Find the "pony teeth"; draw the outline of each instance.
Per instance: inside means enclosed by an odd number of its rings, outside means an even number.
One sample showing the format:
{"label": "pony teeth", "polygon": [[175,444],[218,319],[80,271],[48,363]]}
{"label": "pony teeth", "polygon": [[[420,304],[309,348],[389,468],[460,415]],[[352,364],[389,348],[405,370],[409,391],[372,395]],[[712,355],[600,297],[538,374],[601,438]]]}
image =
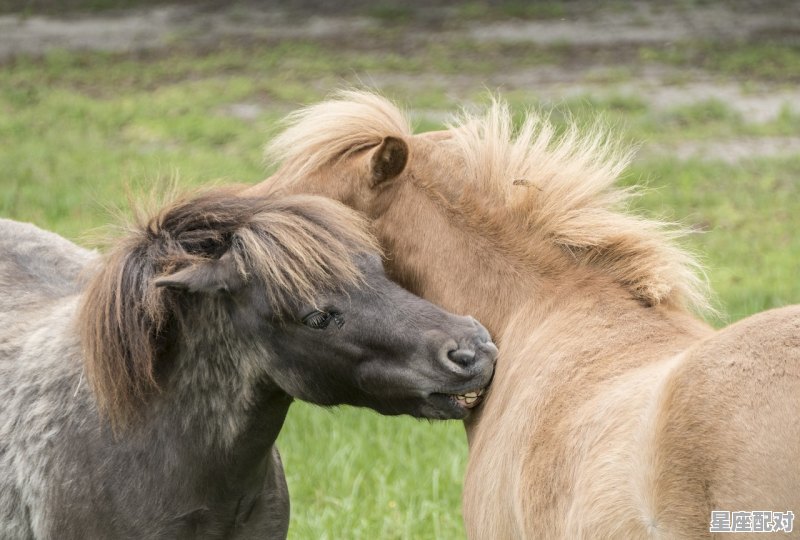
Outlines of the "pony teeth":
{"label": "pony teeth", "polygon": [[481,390],[472,391],[462,394],[455,395],[457,402],[467,407],[468,407],[476,403],[483,394],[485,389],[479,389]]}

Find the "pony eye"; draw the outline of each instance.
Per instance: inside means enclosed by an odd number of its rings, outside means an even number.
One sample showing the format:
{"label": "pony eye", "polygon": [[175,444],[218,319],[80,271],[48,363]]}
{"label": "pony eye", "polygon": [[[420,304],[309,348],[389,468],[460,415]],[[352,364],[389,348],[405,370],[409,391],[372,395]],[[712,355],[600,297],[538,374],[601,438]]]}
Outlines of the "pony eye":
{"label": "pony eye", "polygon": [[303,317],[302,323],[311,328],[318,329],[325,329],[333,319],[333,317],[330,313],[319,311],[315,311]]}

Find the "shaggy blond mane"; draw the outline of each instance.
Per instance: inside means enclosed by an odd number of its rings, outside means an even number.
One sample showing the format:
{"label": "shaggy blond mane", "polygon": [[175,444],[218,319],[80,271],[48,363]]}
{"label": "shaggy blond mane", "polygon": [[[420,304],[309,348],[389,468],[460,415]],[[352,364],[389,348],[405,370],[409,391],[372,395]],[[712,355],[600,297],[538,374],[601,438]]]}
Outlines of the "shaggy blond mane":
{"label": "shaggy blond mane", "polygon": [[338,203],[318,197],[300,196],[257,198],[240,196],[240,188],[211,190],[175,200],[152,216],[140,211],[126,234],[100,262],[86,289],[78,318],[87,374],[100,406],[115,426],[124,423],[158,386],[155,373],[166,340],[173,340],[169,324],[179,316],[181,291],[157,286],[158,279],[188,267],[209,264],[223,256],[231,256],[236,271],[244,282],[255,279],[278,314],[284,313],[295,302],[312,303],[320,290],[360,283],[363,277],[352,257],[356,252],[377,251],[377,244],[358,215]]}
{"label": "shaggy blond mane", "polygon": [[[578,263],[597,267],[630,290],[634,295],[649,304],[670,303],[689,306],[701,311],[710,310],[707,285],[701,266],[693,256],[674,242],[684,232],[674,225],[634,215],[625,207],[633,189],[616,187],[617,180],[630,161],[631,153],[620,149],[599,127],[583,131],[573,123],[560,135],[548,120],[530,111],[516,130],[508,105],[495,98],[482,116],[464,113],[459,120],[448,126],[450,135],[439,142],[456,150],[463,161],[463,177],[449,176],[442,184],[453,178],[473,186],[484,200],[512,215],[559,247]],[[267,155],[284,165],[278,183],[290,184],[292,180],[340,162],[358,150],[377,145],[387,136],[404,138],[410,145],[409,168],[414,168],[414,137],[407,118],[394,104],[375,93],[343,90],[328,101],[296,111],[287,118],[288,128],[267,146]],[[521,241],[529,244],[532,239],[516,234]]]}

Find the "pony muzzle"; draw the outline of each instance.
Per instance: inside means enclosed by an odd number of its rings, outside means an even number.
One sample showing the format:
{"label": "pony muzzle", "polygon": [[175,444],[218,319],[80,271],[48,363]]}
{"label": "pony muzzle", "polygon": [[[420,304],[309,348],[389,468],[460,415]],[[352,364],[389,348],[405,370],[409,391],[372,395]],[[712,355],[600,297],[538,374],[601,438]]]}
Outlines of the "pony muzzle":
{"label": "pony muzzle", "polygon": [[487,331],[476,321],[470,317],[478,332],[477,334],[459,344],[452,340],[440,349],[439,360],[454,376],[466,379],[460,387],[466,389],[447,393],[453,403],[463,408],[469,409],[479,405],[493,377],[498,353],[498,349],[491,340]]}

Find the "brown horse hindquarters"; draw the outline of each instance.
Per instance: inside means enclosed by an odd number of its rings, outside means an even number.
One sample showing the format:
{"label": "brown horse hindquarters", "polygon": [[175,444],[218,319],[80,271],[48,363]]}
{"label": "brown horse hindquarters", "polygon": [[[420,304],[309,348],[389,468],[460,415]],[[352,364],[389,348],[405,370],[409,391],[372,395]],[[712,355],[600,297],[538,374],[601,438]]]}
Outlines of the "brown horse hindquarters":
{"label": "brown horse hindquarters", "polygon": [[516,316],[501,342],[503,355],[487,400],[468,424],[470,455],[464,489],[464,516],[469,538],[484,539],[549,538],[645,538],[657,523],[653,510],[656,498],[653,481],[655,426],[669,377],[684,360],[684,350],[713,331],[688,319],[686,331],[674,331],[679,324],[666,310],[628,309],[628,302],[618,300],[590,301],[586,290],[561,299],[569,313],[557,314],[531,329],[529,317]]}
{"label": "brown horse hindquarters", "polygon": [[755,315],[726,328],[693,348],[671,378],[666,389],[655,440],[657,477],[658,513],[671,530],[686,538],[706,537],[712,511],[799,511],[800,503],[800,403],[797,398],[800,394],[800,306],[791,306]]}
{"label": "brown horse hindquarters", "polygon": [[[709,538],[711,511],[795,511],[800,507],[800,433],[798,396],[800,392],[800,307],[795,306],[756,315],[698,341],[682,353],[669,355],[652,350],[652,361],[604,379],[591,386],[579,383],[569,357],[542,369],[529,360],[550,352],[533,338],[523,343],[508,335],[506,354],[496,374],[495,386],[504,390],[490,396],[468,426],[470,453],[464,493],[464,516],[469,538],[513,539],[518,538]],[[614,360],[623,365],[630,360],[620,347]]]}
{"label": "brown horse hindquarters", "polygon": [[[484,405],[479,424],[470,427],[471,436],[470,455],[464,493],[464,515],[469,538],[517,539],[524,538],[646,538],[648,523],[649,454],[643,450],[652,438],[653,399],[664,385],[658,383],[675,366],[675,359],[670,359],[627,372],[611,380],[602,382],[595,391],[586,392],[572,384],[558,384],[544,391],[538,400],[532,393],[519,395],[504,412],[490,398]],[[527,425],[527,430],[513,429],[520,424]]]}

